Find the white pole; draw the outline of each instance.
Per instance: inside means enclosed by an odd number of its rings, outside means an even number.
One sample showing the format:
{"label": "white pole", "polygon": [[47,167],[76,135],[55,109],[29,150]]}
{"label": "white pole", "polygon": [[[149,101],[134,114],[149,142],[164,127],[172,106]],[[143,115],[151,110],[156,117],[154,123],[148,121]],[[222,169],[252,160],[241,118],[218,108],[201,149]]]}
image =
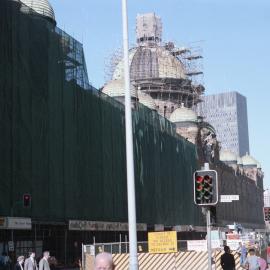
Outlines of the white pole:
{"label": "white pole", "polygon": [[[207,232],[207,241],[208,259],[208,270],[211,270],[212,268],[212,255],[211,238],[211,215],[210,208],[208,207],[206,207],[206,214]],[[209,170],[209,163],[204,163],[204,170]]]}
{"label": "white pole", "polygon": [[[84,244],[82,243],[81,247],[81,251],[82,257],[80,270],[83,269],[81,270],[85,270],[84,259],[85,254],[84,253]],[[36,225],[35,226],[36,228]]]}
{"label": "white pole", "polygon": [[210,221],[211,223],[210,217],[211,219],[210,212],[210,208],[207,207],[206,212],[207,229],[207,241],[208,257],[208,270],[211,270],[212,268],[212,256],[211,239],[211,228]]}
{"label": "white pole", "polygon": [[132,113],[131,104],[130,85],[129,62],[128,36],[128,28],[127,5],[127,0],[122,0],[122,12],[123,34],[124,63],[125,79],[125,117],[126,139],[126,151],[127,173],[127,178],[128,200],[128,211],[129,233],[129,253],[130,257],[129,262],[129,270],[138,270],[137,244],[136,218],[136,205],[135,194],[134,171],[133,143],[132,122]]}

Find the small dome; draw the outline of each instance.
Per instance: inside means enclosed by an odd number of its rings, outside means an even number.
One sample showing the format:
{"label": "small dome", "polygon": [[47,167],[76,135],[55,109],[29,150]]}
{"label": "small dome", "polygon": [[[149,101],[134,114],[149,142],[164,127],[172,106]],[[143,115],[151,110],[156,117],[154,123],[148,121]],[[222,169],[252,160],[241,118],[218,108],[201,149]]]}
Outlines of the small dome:
{"label": "small dome", "polygon": [[[52,19],[54,22],[55,20],[55,16],[54,11],[52,7],[48,1],[46,0],[20,0],[22,3],[29,7],[34,11],[39,14],[43,16]],[[23,9],[23,7],[22,6],[22,11],[27,11]]]}
{"label": "small dome", "polygon": [[183,103],[182,106],[173,111],[173,112],[170,117],[170,121],[174,123],[183,122],[197,122],[197,117],[196,113],[192,110],[188,108],[184,107]]}
{"label": "small dome", "polygon": [[[115,97],[120,97],[125,96],[125,89],[124,84],[125,84],[123,80],[113,80],[111,81],[110,81],[103,87],[102,92],[108,95],[108,96]],[[135,89],[131,84],[130,88],[131,96],[132,97],[136,98],[136,91]]]}
{"label": "small dome", "polygon": [[156,110],[156,106],[154,101],[152,97],[146,94],[141,91],[138,90],[138,95],[139,103],[140,103],[149,108],[153,110]]}
{"label": "small dome", "polygon": [[261,169],[262,168],[260,162],[257,162],[257,169]]}
{"label": "small dome", "polygon": [[235,162],[236,164],[237,160],[237,156],[232,152],[228,150],[221,150],[220,153],[220,161],[227,162]]}
{"label": "small dome", "polygon": [[239,155],[237,158],[237,164],[239,165],[243,165],[243,162],[241,157]]}
{"label": "small dome", "polygon": [[242,157],[243,165],[244,166],[253,166],[257,167],[257,161],[251,156],[247,154],[246,155]]}

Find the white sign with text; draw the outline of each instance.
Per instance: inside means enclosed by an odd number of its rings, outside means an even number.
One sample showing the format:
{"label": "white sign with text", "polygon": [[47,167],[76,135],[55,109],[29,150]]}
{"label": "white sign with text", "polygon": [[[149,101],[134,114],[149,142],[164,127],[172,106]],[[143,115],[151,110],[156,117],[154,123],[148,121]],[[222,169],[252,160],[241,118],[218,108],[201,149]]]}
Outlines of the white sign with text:
{"label": "white sign with text", "polygon": [[221,195],[220,198],[220,202],[231,202],[237,200],[239,200],[239,195]]}
{"label": "white sign with text", "polygon": [[31,218],[12,217],[7,217],[7,229],[14,229],[27,230],[31,230],[32,228]]}

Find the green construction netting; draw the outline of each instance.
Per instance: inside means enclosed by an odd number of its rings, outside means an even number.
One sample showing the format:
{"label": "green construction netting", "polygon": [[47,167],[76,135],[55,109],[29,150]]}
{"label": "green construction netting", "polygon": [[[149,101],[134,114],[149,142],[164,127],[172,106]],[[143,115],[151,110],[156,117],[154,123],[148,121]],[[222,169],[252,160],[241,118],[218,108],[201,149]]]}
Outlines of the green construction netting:
{"label": "green construction netting", "polygon": [[[1,0],[0,5],[0,141],[0,215],[28,216],[41,220],[63,220],[74,219],[114,221],[127,221],[127,214],[124,115],[123,105],[89,87],[83,52],[82,45],[50,22],[34,14],[23,14],[19,1]],[[192,175],[197,166],[197,157],[195,147],[176,134],[174,126],[156,113],[141,105],[137,104],[133,112],[133,124],[136,182],[137,215],[138,221],[153,224],[161,223],[170,225],[181,224],[201,224],[200,210],[193,204]],[[32,195],[32,207],[28,209],[22,207],[22,196],[25,192]]]}

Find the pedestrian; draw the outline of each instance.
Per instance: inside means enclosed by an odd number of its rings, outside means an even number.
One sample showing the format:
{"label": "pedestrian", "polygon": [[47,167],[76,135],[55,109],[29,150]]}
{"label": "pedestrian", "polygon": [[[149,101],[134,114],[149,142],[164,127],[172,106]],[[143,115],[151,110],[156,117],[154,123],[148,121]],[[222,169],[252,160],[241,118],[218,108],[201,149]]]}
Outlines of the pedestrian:
{"label": "pedestrian", "polygon": [[0,268],[2,268],[4,270],[10,270],[11,260],[9,256],[6,252],[2,252],[2,256],[0,256]]}
{"label": "pedestrian", "polygon": [[254,245],[255,254],[256,256],[260,256],[261,254],[261,252],[259,242],[256,241]]}
{"label": "pedestrian", "polygon": [[53,257],[50,257],[48,261],[50,266],[50,268],[51,270],[56,269],[57,265],[57,261],[56,257],[52,256]]}
{"label": "pedestrian", "polygon": [[266,260],[261,257],[258,257],[260,268],[258,269],[262,270],[266,270],[267,269],[267,265]]}
{"label": "pedestrian", "polygon": [[259,270],[260,268],[259,259],[255,254],[255,249],[253,248],[252,247],[249,251],[249,255],[246,260],[245,265],[245,269],[252,270]]}
{"label": "pedestrian", "polygon": [[24,256],[19,256],[17,259],[17,263],[15,265],[14,270],[23,270],[23,268]]}
{"label": "pedestrian", "polygon": [[231,254],[230,249],[228,246],[224,246],[224,252],[225,252],[221,257],[221,266],[223,270],[235,270],[235,260],[233,255]]}
{"label": "pedestrian", "polygon": [[79,258],[77,258],[74,263],[75,268],[79,268],[79,270],[82,270],[82,266],[81,259]]}
{"label": "pedestrian", "polygon": [[237,251],[240,256],[240,266],[243,266],[246,260],[247,254],[247,249],[244,243],[243,245],[242,242],[239,242],[239,246],[237,250]]}
{"label": "pedestrian", "polygon": [[50,268],[48,260],[50,256],[50,255],[49,251],[45,251],[44,253],[43,251],[43,257],[39,262],[39,270],[50,270]]}
{"label": "pedestrian", "polygon": [[36,260],[35,259],[35,252],[29,252],[29,256],[25,261],[24,266],[24,270],[36,270],[38,269]]}
{"label": "pedestrian", "polygon": [[95,258],[94,266],[94,270],[114,270],[114,266],[112,256],[111,254],[106,252],[101,252],[103,253],[99,253]]}
{"label": "pedestrian", "polygon": [[270,264],[270,243],[268,243],[267,250],[267,263]]}

